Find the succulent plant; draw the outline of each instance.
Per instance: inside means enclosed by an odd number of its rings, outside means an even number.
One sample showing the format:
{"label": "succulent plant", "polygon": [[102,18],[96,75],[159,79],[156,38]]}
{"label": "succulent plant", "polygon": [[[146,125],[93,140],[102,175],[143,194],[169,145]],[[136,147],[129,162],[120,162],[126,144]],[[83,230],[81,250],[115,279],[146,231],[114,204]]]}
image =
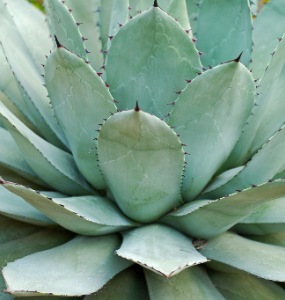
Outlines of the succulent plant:
{"label": "succulent plant", "polygon": [[285,292],[280,282],[285,282],[285,151],[284,106],[285,77],[284,0],[270,0],[257,16],[256,0],[251,3],[252,10],[247,0],[203,0],[197,4],[192,0],[83,0],[46,0],[46,16],[24,0],[0,0],[0,117],[1,121],[0,162],[0,264],[2,268],[0,300],[17,297],[82,297],[86,300],[153,299],[237,300],[242,299],[285,299]]}

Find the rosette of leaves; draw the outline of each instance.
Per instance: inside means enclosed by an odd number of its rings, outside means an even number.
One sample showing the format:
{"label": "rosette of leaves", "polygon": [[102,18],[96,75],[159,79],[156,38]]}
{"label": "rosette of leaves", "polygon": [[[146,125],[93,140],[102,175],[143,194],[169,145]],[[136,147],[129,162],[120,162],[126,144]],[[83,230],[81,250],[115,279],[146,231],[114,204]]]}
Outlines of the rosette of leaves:
{"label": "rosette of leaves", "polygon": [[197,300],[212,299],[285,299],[285,292],[279,282],[285,281],[285,171],[284,89],[285,75],[284,3],[280,0],[271,0],[255,18],[253,31],[251,10],[247,0],[203,0],[197,4],[190,0],[155,1],[123,0],[46,1],[47,21],[41,12],[23,0],[0,0],[0,91],[0,118],[2,123],[0,146],[0,222],[1,300],[19,297],[83,297],[87,300],[120,299],[193,299]]}

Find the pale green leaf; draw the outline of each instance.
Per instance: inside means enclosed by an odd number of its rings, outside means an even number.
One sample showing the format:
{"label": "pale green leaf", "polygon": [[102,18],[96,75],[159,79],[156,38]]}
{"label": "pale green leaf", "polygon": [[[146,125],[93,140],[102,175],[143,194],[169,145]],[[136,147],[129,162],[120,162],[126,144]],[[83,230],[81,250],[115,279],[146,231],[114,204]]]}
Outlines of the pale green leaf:
{"label": "pale green leaf", "polygon": [[185,144],[184,149],[188,154],[185,159],[187,163],[185,176],[182,187],[182,195],[184,200],[189,201],[193,200],[203,189],[220,167],[226,160],[235,145],[250,114],[254,103],[254,99],[255,87],[253,79],[249,71],[239,62],[234,61],[229,63],[221,65],[206,72],[195,78],[179,96],[170,115],[168,125],[173,127],[176,133],[180,135],[181,141]]}
{"label": "pale green leaf", "polygon": [[48,55],[53,46],[48,26],[46,21],[46,17],[43,12],[42,12],[29,2],[25,0],[5,0],[7,7],[11,14],[20,33],[32,56],[36,63],[36,65],[40,72],[44,71],[43,70],[41,65],[45,63],[45,55]]}
{"label": "pale green leaf", "polygon": [[99,134],[94,130],[98,130],[104,119],[109,117],[111,113],[115,113],[117,110],[112,97],[104,83],[94,70],[80,58],[60,46],[49,57],[45,68],[46,74],[46,84],[54,110],[61,126],[66,136],[74,157],[79,169],[83,175],[92,185],[98,189],[104,189],[105,186],[97,160],[97,152],[96,148],[98,142],[94,140]]}
{"label": "pale green leaf", "polygon": [[72,15],[72,12],[70,12],[64,2],[57,0],[48,0],[50,19],[51,17],[51,31],[53,35],[55,35],[59,42],[70,51],[71,51],[78,55],[87,62],[87,54],[85,49],[83,40],[77,24]]}
{"label": "pale green leaf", "polygon": [[11,192],[23,198],[28,203],[59,224],[63,227],[74,232],[85,235],[92,235],[92,236],[108,234],[114,232],[122,231],[138,225],[138,224],[128,219],[119,209],[116,204],[106,198],[97,196],[63,197],[57,198],[57,195],[52,195],[46,192],[40,193],[26,187],[7,182],[3,182],[2,185]]}
{"label": "pale green leaf", "polygon": [[[285,195],[285,180],[279,180],[274,182],[270,182],[256,187],[247,189],[231,195],[230,196],[221,198],[215,201],[207,200],[199,200],[186,204],[174,211],[163,217],[160,221],[161,222],[171,226],[188,235],[198,238],[211,238],[225,232],[234,225],[253,213],[255,209],[267,202],[270,206],[271,200]],[[275,215],[272,215],[273,220]]]}
{"label": "pale green leaf", "polygon": [[168,278],[176,275],[185,269],[194,265],[204,263],[208,260],[200,254],[193,246],[191,238],[187,237],[174,229],[164,225],[156,224],[152,224],[128,231],[123,234],[123,242],[119,250],[116,251],[116,254],[124,258],[134,262],[160,275],[162,275]]}
{"label": "pale green leaf", "polygon": [[[203,192],[202,197],[206,199],[214,199],[234,192],[237,190],[242,190],[248,188],[251,184],[258,185],[263,183],[269,180],[279,173],[281,167],[285,162],[284,152],[285,140],[285,131],[284,126],[278,130],[276,134],[267,141],[259,150],[235,176],[229,179],[229,181],[225,182],[219,187],[215,179],[211,182]],[[220,179],[217,180],[221,183]]]}
{"label": "pale green leaf", "polygon": [[109,235],[102,237],[90,237],[78,236],[69,242],[63,245],[50,250],[30,255],[9,264],[3,270],[3,275],[7,284],[7,291],[16,296],[35,296],[48,294],[66,296],[77,296],[90,294],[95,292],[102,288],[108,281],[118,273],[131,265],[129,261],[123,259],[115,255],[114,252],[119,246],[121,241],[117,235]]}
{"label": "pale green leaf", "polygon": [[155,220],[174,207],[181,204],[180,188],[182,171],[184,162],[184,153],[180,141],[174,132],[163,121],[140,110],[131,110],[118,113],[110,117],[102,126],[98,138],[98,149],[100,166],[107,184],[120,208],[126,215],[135,220],[141,222],[150,222]]}
{"label": "pale green leaf", "polygon": [[285,247],[285,231],[282,232],[281,232],[265,235],[249,235],[248,238],[259,242],[266,243],[283,247]]}
{"label": "pale green leaf", "polygon": [[15,75],[19,87],[23,96],[24,94],[27,107],[33,118],[36,129],[50,142],[60,147],[64,148],[65,138],[61,129],[55,117],[49,102],[46,89],[43,85],[44,84],[44,80],[39,73],[33,58],[29,51],[16,26],[12,17],[3,1],[4,0],[0,0],[0,38],[4,52]]}
{"label": "pale green leaf", "polygon": [[198,251],[209,259],[227,264],[234,267],[245,271],[249,273],[265,279],[276,281],[285,281],[285,248],[273,245],[263,244],[265,243],[256,242],[228,232],[209,240],[206,246]]}
{"label": "pale green leaf", "polygon": [[167,279],[157,274],[148,270],[144,269],[150,296],[150,299],[155,300],[210,300],[224,300],[224,298],[218,291],[214,286],[207,274],[205,270],[199,266],[195,266],[185,270],[174,277]]}
{"label": "pale green leaf", "polygon": [[7,190],[2,186],[4,182],[1,182],[0,189],[0,214],[8,217],[14,219],[27,223],[47,227],[58,227],[58,225],[41,212],[30,205],[26,202],[20,197]]}
{"label": "pale green leaf", "polygon": [[273,52],[278,44],[278,38],[281,38],[284,33],[285,29],[285,18],[284,20],[285,11],[284,0],[272,0],[266,4],[256,18],[253,23],[255,29],[253,30],[254,50],[252,54],[252,62],[250,66],[253,70],[253,76],[256,78],[261,78],[263,74],[265,69],[271,58],[270,54]]}
{"label": "pale green leaf", "polygon": [[14,139],[26,160],[35,173],[50,186],[63,193],[75,195],[84,195],[94,193],[91,187],[87,183],[79,172],[72,156],[68,153],[52,145],[35,134],[13,115],[9,112],[5,106],[0,102],[0,118]]}
{"label": "pale green leaf", "polygon": [[123,26],[119,30],[112,40],[108,55],[106,66],[107,82],[110,86],[110,91],[116,100],[119,101],[118,108],[122,110],[133,108],[137,100],[142,109],[161,118],[168,114],[172,107],[166,104],[173,102],[177,98],[176,91],[180,91],[185,88],[186,84],[185,79],[193,79],[197,72],[201,72],[201,66],[198,53],[191,39],[178,23],[159,8],[153,7],[148,10],[138,15]]}
{"label": "pale green leaf", "polygon": [[96,11],[98,8],[100,0],[86,0],[82,1],[74,0],[66,0],[66,6],[70,9],[72,9],[72,14],[77,23],[82,23],[79,28],[83,38],[88,39],[84,41],[86,48],[92,53],[88,53],[87,56],[90,63],[94,70],[99,71],[103,64],[103,54],[101,53],[102,45],[100,39],[100,31],[99,26],[96,26],[96,23],[99,22],[99,12]]}
{"label": "pale green leaf", "polygon": [[233,274],[217,272],[210,272],[210,277],[212,281],[216,287],[227,300],[276,300],[280,300],[285,299],[285,293],[284,289],[275,283],[265,280],[256,277],[245,273]]}

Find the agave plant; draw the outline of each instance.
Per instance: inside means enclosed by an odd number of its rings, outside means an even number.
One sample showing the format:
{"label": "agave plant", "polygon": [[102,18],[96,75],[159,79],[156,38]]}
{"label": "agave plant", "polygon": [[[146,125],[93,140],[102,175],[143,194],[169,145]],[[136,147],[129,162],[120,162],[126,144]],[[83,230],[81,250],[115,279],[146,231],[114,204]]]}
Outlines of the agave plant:
{"label": "agave plant", "polygon": [[83,0],[46,0],[46,16],[24,0],[0,0],[0,90],[1,148],[0,155],[0,228],[1,300],[17,297],[83,297],[87,300],[138,299],[220,300],[225,299],[285,299],[285,292],[280,283],[285,281],[285,167],[284,93],[285,89],[285,41],[282,37],[285,27],[285,6],[283,0],[270,0],[257,16],[256,1],[238,0],[203,0],[198,4],[191,0]]}

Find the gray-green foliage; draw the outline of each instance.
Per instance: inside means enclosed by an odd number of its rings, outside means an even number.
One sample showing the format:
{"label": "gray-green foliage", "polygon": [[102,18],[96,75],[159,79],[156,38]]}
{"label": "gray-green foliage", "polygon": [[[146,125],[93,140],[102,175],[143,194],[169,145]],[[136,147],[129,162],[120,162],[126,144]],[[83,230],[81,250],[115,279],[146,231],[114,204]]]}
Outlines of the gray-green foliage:
{"label": "gray-green foliage", "polygon": [[[31,300],[41,298],[83,297],[87,300],[197,300],[284,299],[284,288],[271,281],[285,281],[285,174],[284,85],[285,41],[277,38],[283,36],[285,4],[279,0],[272,0],[260,11],[255,1],[239,0],[203,0],[199,2],[192,0],[45,0],[45,14],[23,0],[0,0],[0,267],[0,300],[22,297]],[[247,69],[252,56],[253,71]]]}

